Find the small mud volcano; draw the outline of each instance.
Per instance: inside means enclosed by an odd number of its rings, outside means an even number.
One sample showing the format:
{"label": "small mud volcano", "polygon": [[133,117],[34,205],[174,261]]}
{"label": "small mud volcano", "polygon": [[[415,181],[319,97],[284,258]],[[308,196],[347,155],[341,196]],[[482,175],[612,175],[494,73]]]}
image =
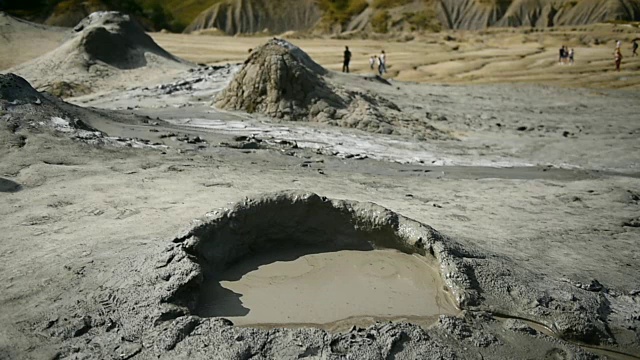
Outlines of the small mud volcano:
{"label": "small mud volcano", "polygon": [[402,319],[425,324],[435,323],[439,315],[457,315],[459,302],[449,291],[458,299],[462,293],[452,280],[445,285],[439,271],[446,268],[438,258],[441,236],[431,228],[396,214],[375,204],[346,201],[333,201],[310,193],[279,193],[243,201],[232,208],[211,213],[174,241],[179,243],[196,269],[186,282],[173,286],[167,302],[186,307],[190,313],[203,317],[222,317],[230,319],[237,325],[268,326],[314,326],[329,329],[341,329],[353,325],[367,325],[378,320]]}
{"label": "small mud volcano", "polygon": [[150,36],[146,34],[142,26],[128,15],[115,12],[94,12],[80,22],[73,30],[78,33],[79,42],[77,48],[86,57],[93,61],[100,61],[108,65],[121,69],[133,69],[147,65],[146,53],[151,53],[170,61],[180,61],[156,44]]}
{"label": "small mud volcano", "polygon": [[427,138],[449,138],[450,134],[436,128],[404,112],[392,101],[362,88],[353,87],[353,78],[330,72],[315,62],[301,49],[285,40],[279,39],[272,39],[252,52],[242,68],[234,77],[229,84],[215,99],[215,105],[221,109],[263,114],[278,119],[289,121],[317,122],[335,126],[357,129],[380,134],[417,135]]}
{"label": "small mud volcano", "polygon": [[79,95],[94,90],[97,82],[130,71],[143,68],[158,73],[174,70],[186,69],[191,66],[185,61],[174,56],[156,44],[150,36],[146,34],[144,28],[131,16],[117,12],[95,12],[84,19],[75,27],[73,35],[64,43],[50,52],[32,60],[14,67],[10,71],[26,78],[38,89],[57,90],[68,88],[66,94]]}

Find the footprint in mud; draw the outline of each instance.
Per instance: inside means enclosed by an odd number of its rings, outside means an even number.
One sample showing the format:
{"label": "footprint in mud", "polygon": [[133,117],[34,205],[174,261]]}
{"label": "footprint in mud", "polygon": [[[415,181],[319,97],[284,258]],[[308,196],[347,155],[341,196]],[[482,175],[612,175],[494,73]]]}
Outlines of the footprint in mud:
{"label": "footprint in mud", "polygon": [[56,209],[65,207],[74,204],[70,201],[66,200],[57,200],[52,202],[51,202],[46,206],[48,207]]}
{"label": "footprint in mud", "polygon": [[623,222],[622,225],[624,227],[629,227],[640,228],[640,217],[636,217],[638,218],[633,218]]}
{"label": "footprint in mud", "polygon": [[58,221],[60,219],[59,218],[46,214],[44,215],[38,215],[28,216],[25,220],[21,225],[26,226],[32,226],[49,225]]}
{"label": "footprint in mud", "polygon": [[122,220],[138,214],[140,213],[140,210],[124,209],[119,211],[117,216],[116,217],[117,220]]}

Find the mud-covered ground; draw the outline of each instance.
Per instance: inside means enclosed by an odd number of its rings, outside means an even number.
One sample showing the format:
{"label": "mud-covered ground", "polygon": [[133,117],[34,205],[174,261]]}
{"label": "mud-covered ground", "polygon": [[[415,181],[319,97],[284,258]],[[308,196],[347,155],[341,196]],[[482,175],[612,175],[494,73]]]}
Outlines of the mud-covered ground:
{"label": "mud-covered ground", "polygon": [[[232,359],[267,358],[470,358],[593,358],[598,355],[625,359],[640,358],[640,261],[638,252],[640,200],[640,102],[636,92],[573,90],[528,85],[440,86],[393,82],[389,86],[371,78],[332,74],[333,81],[384,96],[399,106],[401,110],[450,135],[450,139],[437,140],[381,134],[317,124],[277,122],[257,115],[223,112],[210,107],[213,97],[228,83],[238,66],[200,68],[179,74],[171,83],[129,83],[129,91],[105,91],[69,100],[74,104],[110,111],[78,113],[83,122],[109,135],[106,145],[93,145],[58,130],[2,128],[0,155],[0,285],[0,358],[209,358]],[[194,219],[250,196],[258,204],[273,202],[260,194],[287,190],[311,192],[333,199],[347,199],[365,203],[353,205],[367,215],[369,201],[434,228],[443,236],[430,237],[426,244],[442,262],[441,273],[465,312],[458,317],[442,317],[432,326],[378,323],[366,329],[354,328],[345,333],[328,333],[319,329],[270,330],[234,327],[224,320],[198,318],[182,300],[200,271],[194,265],[189,241],[176,235]],[[244,202],[233,211],[208,217],[241,217],[256,204]],[[319,209],[314,197],[288,193],[283,199],[308,199],[310,215]],[[3,127],[16,114],[2,112]],[[266,226],[241,221],[238,226]],[[386,227],[393,222],[384,217],[380,222]],[[284,207],[283,220],[291,216]]]}

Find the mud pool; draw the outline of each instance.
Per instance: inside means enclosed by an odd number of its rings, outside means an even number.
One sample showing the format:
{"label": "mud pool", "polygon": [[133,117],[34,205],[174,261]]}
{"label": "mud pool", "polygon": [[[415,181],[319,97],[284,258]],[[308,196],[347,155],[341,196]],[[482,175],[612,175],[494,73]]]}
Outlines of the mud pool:
{"label": "mud pool", "polygon": [[322,252],[317,249],[296,249],[264,253],[245,258],[222,273],[217,281],[209,281],[204,287],[200,301],[199,312],[201,316],[229,318],[237,325],[270,325],[303,324],[329,328],[357,325],[365,325],[373,321],[412,318],[428,324],[436,321],[440,314],[454,315],[458,313],[438,274],[438,269],[423,256],[406,254],[399,251],[389,249],[368,251],[345,250],[332,252]]}

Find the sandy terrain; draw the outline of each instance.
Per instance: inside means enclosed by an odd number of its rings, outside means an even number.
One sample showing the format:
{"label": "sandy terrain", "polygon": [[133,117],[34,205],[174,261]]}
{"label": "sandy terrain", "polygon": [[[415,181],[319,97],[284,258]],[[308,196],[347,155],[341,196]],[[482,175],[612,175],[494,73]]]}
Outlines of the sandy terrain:
{"label": "sandy terrain", "polygon": [[11,17],[0,11],[0,54],[0,69],[6,69],[30,60],[56,48],[70,35],[71,30],[62,28],[54,28],[28,22]]}
{"label": "sandy terrain", "polygon": [[[355,75],[329,73],[323,78],[333,87],[390,100],[412,121],[391,124],[402,131],[418,122],[452,136],[444,138],[381,134],[366,128],[345,128],[318,122],[287,122],[256,113],[224,111],[210,105],[241,69],[238,65],[176,69],[163,73],[142,67],[124,83],[112,85],[126,69],[90,94],[69,99],[67,104],[15,82],[0,83],[0,325],[0,358],[240,359],[269,358],[355,359],[484,358],[636,359],[640,357],[640,257],[636,247],[640,238],[640,135],[637,60],[630,61],[620,75],[606,70],[611,44],[576,50],[591,62],[570,67],[555,64],[556,33],[545,47],[521,39],[540,34],[500,33],[485,42],[456,41],[461,50],[436,52],[454,43],[383,43],[390,54],[392,86],[362,75],[366,55],[380,47],[380,41],[299,40],[299,44],[319,63],[335,70],[343,44],[348,44],[362,59],[354,62]],[[264,307],[277,300],[271,292],[295,294],[297,287],[349,274],[337,292],[363,294],[358,288],[387,273],[357,257],[382,250],[350,254],[348,263],[337,263],[342,253],[362,247],[402,250],[374,262],[396,268],[403,300],[386,293],[370,294],[366,314],[338,304],[333,318],[323,307],[313,309],[322,320],[297,318],[294,323],[342,322],[335,328],[282,327]],[[286,240],[294,240],[293,249],[333,243],[337,251],[293,255],[291,262],[263,264],[258,271],[233,276],[248,280],[247,298],[235,297],[251,312],[236,322],[261,326],[234,327],[228,320],[198,316],[198,301],[224,273],[256,254],[265,254]],[[264,39],[153,34],[154,39],[173,54],[195,62],[220,63],[245,59],[246,49],[264,43]],[[442,305],[436,323],[420,321],[433,304],[420,305],[415,292],[428,291],[399,280],[444,282],[437,294],[449,293],[458,310]],[[290,274],[280,288],[251,286],[251,276],[271,278],[273,272]],[[417,260],[437,264],[440,278],[433,279],[434,268],[421,269],[425,277],[416,277]],[[346,314],[381,321],[350,328]],[[529,82],[546,84],[450,84],[458,82]],[[315,270],[297,278],[308,261],[318,261]],[[396,312],[383,314],[378,306],[391,302]],[[573,70],[590,75],[576,81]],[[312,299],[336,299],[322,292]],[[308,303],[308,290],[297,299]],[[401,79],[449,84],[422,84]],[[566,85],[585,88],[569,89],[549,85]]]}
{"label": "sandy terrain", "polygon": [[[326,68],[341,72],[343,46],[349,46],[353,54],[351,70],[356,74],[370,74],[368,58],[372,55],[378,55],[382,48],[387,52],[389,77],[397,80],[436,83],[508,83],[519,82],[574,87],[607,88],[637,88],[639,84],[640,57],[632,58],[630,41],[639,36],[637,28],[621,25],[593,25],[587,26],[532,31],[528,29],[507,30],[494,29],[483,32],[446,32],[429,35],[418,35],[414,40],[403,42],[380,40],[295,39],[294,42]],[[218,64],[244,61],[249,50],[265,42],[269,38],[255,37],[230,37],[166,34],[151,34],[159,44],[174,54],[197,63]],[[615,73],[613,63],[613,51],[616,40],[623,40],[625,58],[622,73]],[[558,63],[558,49],[563,45],[575,48],[575,66],[563,66]]]}
{"label": "sandy terrain", "polygon": [[[637,28],[631,25],[598,24],[585,26],[545,29],[492,29],[484,31],[449,31],[436,34],[416,35],[400,41],[381,38],[376,40],[348,39],[295,39],[295,43],[312,56],[318,63],[331,70],[341,71],[343,46],[349,46],[353,53],[351,71],[358,74],[370,74],[369,57],[385,49],[388,55],[388,78],[403,81],[455,84],[509,83],[518,82],[570,87],[609,88],[637,88],[639,84],[640,57],[631,57],[631,40],[638,37]],[[220,65],[244,62],[250,50],[266,42],[269,37],[235,37],[152,33],[152,37],[162,47],[178,57],[197,63]],[[17,27],[15,19],[3,15],[2,20],[12,27],[4,31],[4,43],[0,43],[0,70],[9,68],[55,49],[68,34],[61,31],[43,30],[35,24],[21,22]],[[558,63],[558,48],[563,45],[576,49],[576,61],[574,66],[563,66]],[[622,40],[625,57],[621,73],[614,72],[613,51],[616,40]],[[112,88],[124,83],[141,83],[149,79],[134,72],[124,73],[107,87]],[[103,82],[93,82],[92,88],[103,86]],[[29,81],[41,81],[37,76]]]}

